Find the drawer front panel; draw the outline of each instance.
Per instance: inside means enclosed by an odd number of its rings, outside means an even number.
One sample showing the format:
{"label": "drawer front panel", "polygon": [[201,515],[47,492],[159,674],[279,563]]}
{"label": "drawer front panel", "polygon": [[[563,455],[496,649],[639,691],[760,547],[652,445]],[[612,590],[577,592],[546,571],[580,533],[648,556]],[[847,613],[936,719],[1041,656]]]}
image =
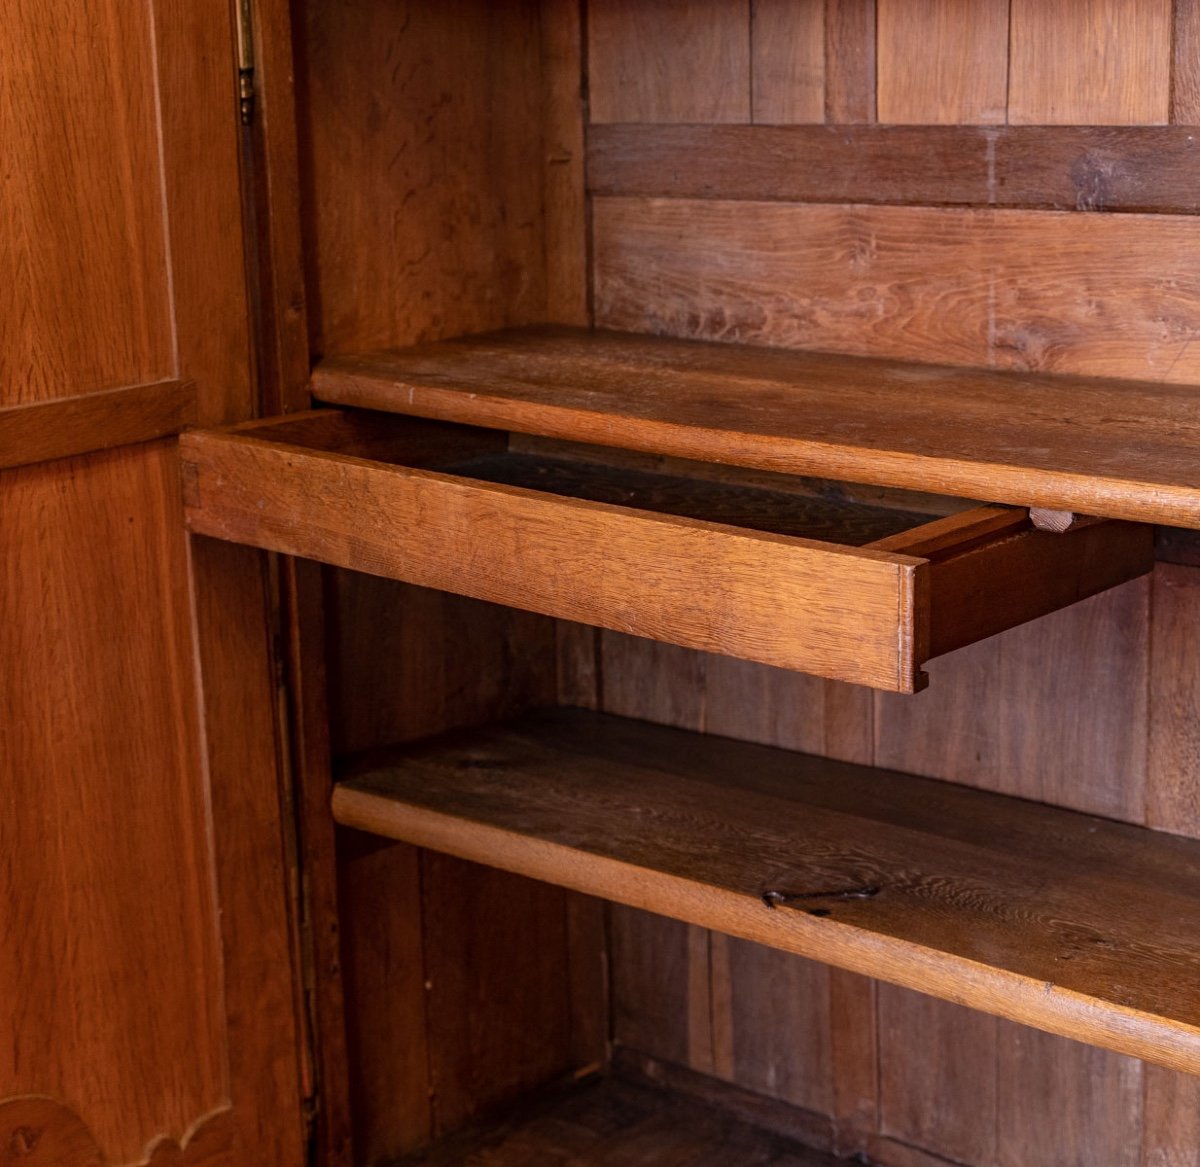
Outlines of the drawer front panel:
{"label": "drawer front panel", "polygon": [[188,524],[197,533],[690,647],[881,688],[910,692],[922,682],[916,664],[924,658],[928,626],[924,561],[912,556],[842,547],[496,485],[270,441],[268,426],[244,433],[191,433],[182,439]]}

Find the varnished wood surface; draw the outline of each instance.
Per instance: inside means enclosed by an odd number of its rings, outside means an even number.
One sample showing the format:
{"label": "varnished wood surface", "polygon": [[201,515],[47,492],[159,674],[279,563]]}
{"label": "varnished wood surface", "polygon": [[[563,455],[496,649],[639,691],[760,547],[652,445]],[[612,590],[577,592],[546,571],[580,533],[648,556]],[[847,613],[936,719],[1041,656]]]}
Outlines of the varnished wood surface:
{"label": "varnished wood surface", "polygon": [[69,1101],[114,1164],[134,1163],[152,1136],[176,1135],[229,1098],[222,962],[214,881],[211,822],[201,759],[185,541],[179,522],[177,454],[171,443],[159,442],[7,471],[0,480],[0,629],[0,767],[9,807],[0,824],[0,1008],[0,1097],[48,1091]]}
{"label": "varnished wood surface", "polygon": [[527,1105],[521,1113],[490,1128],[476,1129],[403,1161],[396,1167],[613,1167],[637,1164],[685,1167],[835,1167],[842,1162],[783,1135],[776,1134],[721,1112],[721,1108],[669,1091],[617,1079],[590,1081],[553,1099]]}
{"label": "varnished wood surface", "polygon": [[1148,211],[1194,213],[1200,206],[1196,178],[1200,163],[1200,141],[1190,127],[906,125],[820,126],[639,125],[595,125],[588,131],[587,184],[594,195],[871,204],[964,205],[1090,211]]}
{"label": "varnished wood surface", "polygon": [[1200,920],[1200,849],[1192,842],[1047,807],[918,779],[575,711],[559,711],[362,761],[335,790],[334,815],[344,824],[467,857],[837,964],[1031,1025],[1178,1068],[1200,1067],[1197,924]]}
{"label": "varnished wood surface", "polygon": [[880,124],[986,124],[1006,121],[1009,20],[1009,0],[978,0],[967,7],[954,0],[927,0],[918,6],[909,0],[877,0],[877,114]]}
{"label": "varnished wood surface", "polygon": [[189,526],[200,533],[533,611],[836,677],[909,691],[919,685],[927,622],[919,559],[896,553],[830,545],[670,515],[660,515],[360,459],[269,441],[270,428],[184,435]]}
{"label": "varnished wood surface", "polygon": [[314,371],[313,392],[325,401],[792,473],[812,474],[1124,518],[1200,527],[1200,466],[1193,453],[1200,427],[1200,400],[1191,386],[999,372],[565,329],[537,329],[482,336],[392,353],[327,359]]}
{"label": "varnished wood surface", "polygon": [[153,439],[179,432],[184,426],[196,420],[197,407],[195,386],[168,381],[157,384],[142,385],[38,403],[0,408],[0,469],[31,464]]}
{"label": "varnished wood surface", "polygon": [[[301,1160],[304,1143],[302,1099],[313,1086],[306,1053],[307,1031],[300,1003],[299,921],[291,891],[297,872],[291,817],[281,814],[280,770],[287,745],[280,738],[267,561],[262,553],[209,540],[191,539],[188,548],[209,779],[221,932],[224,955],[223,997],[231,1038],[229,1050],[230,1095],[235,1101],[231,1163],[289,1163]],[[336,1112],[336,1083],[324,1082],[322,1113]]]}
{"label": "varnished wood surface", "polygon": [[[29,1095],[0,1100],[0,1151],[6,1164],[18,1164],[22,1167],[107,1167],[113,1160],[107,1157],[82,1119],[62,1103],[44,1096]],[[230,1109],[222,1108],[199,1119],[178,1138],[167,1135],[157,1136],[129,1167],[226,1167],[233,1144],[234,1126]]]}

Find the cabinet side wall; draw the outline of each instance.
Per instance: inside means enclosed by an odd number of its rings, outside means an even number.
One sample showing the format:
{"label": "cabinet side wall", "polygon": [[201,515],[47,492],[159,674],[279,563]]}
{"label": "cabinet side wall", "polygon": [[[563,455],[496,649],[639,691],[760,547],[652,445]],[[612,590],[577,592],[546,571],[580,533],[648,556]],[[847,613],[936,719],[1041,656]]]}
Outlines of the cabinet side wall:
{"label": "cabinet side wall", "polygon": [[[335,6],[321,0],[296,7],[302,180],[311,348],[315,358],[535,322],[586,323],[581,38],[578,5],[568,3],[404,2],[373,0]],[[338,839],[339,909],[356,1162],[390,1162],[529,1089],[604,1056],[606,1028],[589,971],[600,967],[603,929],[595,926],[595,908],[563,890],[441,856],[344,832]],[[331,570],[325,579],[331,742],[334,757],[555,703],[558,664],[554,621],[396,583]]]}

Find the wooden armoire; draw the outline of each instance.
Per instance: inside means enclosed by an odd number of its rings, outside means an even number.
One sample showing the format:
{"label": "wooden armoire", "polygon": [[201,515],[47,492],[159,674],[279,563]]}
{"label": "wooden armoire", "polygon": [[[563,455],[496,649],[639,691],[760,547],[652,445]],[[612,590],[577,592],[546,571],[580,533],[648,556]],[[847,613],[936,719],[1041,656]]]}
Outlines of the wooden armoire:
{"label": "wooden armoire", "polygon": [[10,0],[0,31],[0,1165],[16,1167],[294,1167],[882,1164],[886,1167],[1200,1167],[1200,537],[1200,3],[1178,0]]}

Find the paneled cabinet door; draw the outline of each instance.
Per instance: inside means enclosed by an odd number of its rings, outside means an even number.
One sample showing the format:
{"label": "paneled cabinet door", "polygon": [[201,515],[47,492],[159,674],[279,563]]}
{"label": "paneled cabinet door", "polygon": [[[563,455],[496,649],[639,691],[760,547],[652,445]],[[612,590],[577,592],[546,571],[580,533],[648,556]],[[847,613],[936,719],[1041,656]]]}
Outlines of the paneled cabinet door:
{"label": "paneled cabinet door", "polygon": [[[209,1166],[300,1163],[299,1086],[264,616],[258,560],[190,551],[181,526],[175,433],[192,419],[211,424],[249,416],[251,400],[233,25],[229,0],[7,0],[0,30],[0,808],[0,1160],[38,1167]],[[255,740],[234,759],[205,743],[197,681],[197,655],[209,657],[233,683],[223,698]],[[212,621],[193,609],[189,554],[212,585],[249,600]]]}

